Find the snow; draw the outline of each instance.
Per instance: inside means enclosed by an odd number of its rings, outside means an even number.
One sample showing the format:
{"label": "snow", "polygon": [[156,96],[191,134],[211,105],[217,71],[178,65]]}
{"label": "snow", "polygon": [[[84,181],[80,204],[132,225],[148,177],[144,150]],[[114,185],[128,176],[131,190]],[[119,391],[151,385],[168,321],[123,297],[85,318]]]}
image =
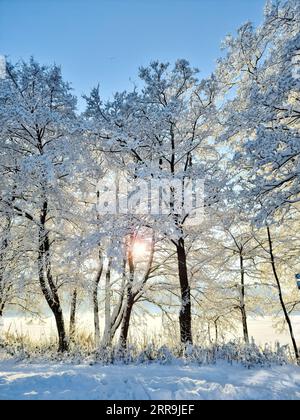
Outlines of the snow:
{"label": "snow", "polygon": [[[55,321],[52,316],[46,317],[41,321],[21,315],[5,316],[3,322],[3,332],[9,332],[17,336],[27,336],[38,343],[49,343],[49,338],[56,339],[56,330]],[[263,346],[268,342],[272,347],[277,341],[282,345],[290,345],[290,337],[287,329],[285,327],[284,331],[277,331],[274,326],[274,319],[270,316],[258,317],[254,318],[249,316],[248,321],[249,333],[254,339],[257,344]],[[161,322],[161,316],[148,316],[146,313],[143,317],[144,324],[138,323],[138,334],[136,336],[134,327],[131,334],[133,338],[138,338],[138,336],[145,336],[152,337],[155,341],[159,341],[159,337],[164,337],[164,333]],[[78,328],[81,333],[93,334],[93,318],[91,313],[86,310],[80,312],[80,324]],[[300,315],[296,314],[291,316],[296,337],[300,337]],[[100,321],[102,332],[104,328],[104,319],[100,315]],[[234,339],[235,337],[228,334],[228,339]],[[242,338],[242,328],[239,333]],[[161,341],[160,345],[167,344]],[[0,337],[1,335],[1,323],[0,325]]]}
{"label": "snow", "polygon": [[291,365],[266,368],[247,369],[239,365],[232,365],[222,362],[212,366],[195,366],[149,364],[151,365],[112,365],[108,366],[96,365],[78,365],[53,363],[33,364],[8,360],[0,362],[0,400],[151,400],[257,400],[261,399],[276,400],[300,400],[300,367]]}

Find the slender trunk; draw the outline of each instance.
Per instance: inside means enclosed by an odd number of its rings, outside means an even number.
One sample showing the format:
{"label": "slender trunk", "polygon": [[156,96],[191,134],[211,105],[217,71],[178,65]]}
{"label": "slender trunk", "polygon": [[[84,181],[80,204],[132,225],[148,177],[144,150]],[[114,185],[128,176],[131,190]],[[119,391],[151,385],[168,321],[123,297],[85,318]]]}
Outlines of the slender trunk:
{"label": "slender trunk", "polygon": [[101,252],[99,252],[99,268],[94,282],[93,295],[93,301],[94,323],[94,332],[95,348],[98,348],[100,344],[100,331],[99,312],[98,293],[98,289],[100,281],[102,276],[103,268],[103,261]]}
{"label": "slender trunk", "polygon": [[216,319],[214,320],[215,332],[215,342],[217,345],[219,340],[218,327],[218,319]]}
{"label": "slender trunk", "polygon": [[125,308],[123,304],[122,304],[120,308],[120,310],[117,317],[116,317],[112,323],[111,334],[111,339],[113,340],[117,331],[121,324],[123,320],[125,312]]}
{"label": "slender trunk", "polygon": [[134,236],[132,235],[130,239],[130,243],[128,247],[128,257],[129,275],[129,279],[127,287],[126,307],[125,308],[121,328],[119,343],[120,348],[124,350],[127,348],[127,342],[132,310],[134,303],[133,286],[135,270],[133,258],[133,252]]}
{"label": "slender trunk", "polygon": [[4,309],[5,305],[5,302],[4,297],[0,295],[0,315],[2,318]]}
{"label": "slender trunk", "polygon": [[2,329],[4,325],[3,324],[3,315],[4,309],[6,304],[5,293],[3,289],[3,285],[2,283],[3,277],[1,273],[0,280],[0,343],[1,345],[2,337]]}
{"label": "slender trunk", "polygon": [[[129,328],[134,304],[137,302],[142,295],[144,288],[148,281],[152,272],[155,249],[155,236],[153,230],[152,235],[150,254],[146,270],[143,277],[141,284],[137,290],[133,290],[133,285],[135,273],[135,268],[133,258],[133,254],[134,236],[132,235],[128,249],[129,280],[127,287],[127,295],[126,304],[124,309],[120,305],[120,310],[123,315],[120,337],[120,342],[119,344],[122,349],[126,349],[127,345]],[[126,262],[124,262],[123,273],[123,282],[125,281],[126,275]]]}
{"label": "slender trunk", "polygon": [[211,331],[210,323],[208,320],[208,339],[210,344],[212,344],[213,340],[212,342]]}
{"label": "slender trunk", "polygon": [[12,284],[8,285],[9,286],[5,285],[4,277],[5,273],[5,255],[9,246],[9,237],[11,226],[11,219],[10,217],[6,217],[6,225],[3,232],[4,239],[3,239],[1,244],[0,245],[0,317],[2,318],[5,305],[8,299],[8,295],[10,290],[12,286]]}
{"label": "slender trunk", "polygon": [[185,245],[184,240],[185,239],[181,238],[176,246],[177,250],[178,268],[179,277],[181,292],[181,309],[179,317],[181,342],[186,345],[187,344],[193,344],[192,335],[192,329],[191,306],[191,294],[188,277],[187,263]]}
{"label": "slender trunk", "polygon": [[[110,318],[110,344],[111,344],[115,336],[115,335],[123,320],[125,308],[124,301],[125,290],[126,280],[126,259],[124,259],[123,262],[123,268],[122,281],[121,285],[119,298],[117,303],[115,306]],[[103,343],[104,345],[104,341],[103,339]]]}
{"label": "slender trunk", "polygon": [[[191,294],[188,276],[186,252],[184,240],[182,236],[176,245],[178,267],[178,271],[181,293],[181,308],[179,318],[181,343],[185,345],[193,343],[192,336],[191,300]],[[170,169],[173,176],[175,175],[176,155],[176,148],[174,127],[174,123],[171,121],[170,128],[171,149],[172,149],[170,164]],[[170,204],[170,210],[172,215],[173,213],[176,227],[180,229],[183,235],[183,229],[181,224],[179,221],[179,216],[176,212],[175,205],[175,199],[174,188],[170,187],[170,193],[171,197]],[[182,203],[184,208],[184,199],[182,196]]]}
{"label": "slender trunk", "polygon": [[3,316],[4,309],[5,305],[6,304],[0,301],[0,343],[1,345],[2,337],[2,328],[4,327]]}
{"label": "slender trunk", "polygon": [[249,334],[248,329],[247,314],[245,302],[245,277],[244,258],[241,251],[240,254],[240,271],[241,275],[240,296],[240,307],[242,319],[243,331],[244,340],[246,344],[249,344]]}
{"label": "slender trunk", "polygon": [[4,325],[3,320],[3,309],[4,308],[0,307],[0,346],[2,341],[3,343],[2,336],[3,336],[2,331]]}
{"label": "slender trunk", "polygon": [[268,225],[267,230],[270,256],[272,269],[277,286],[279,296],[279,300],[282,308],[289,331],[297,363],[300,364],[300,356],[298,347],[296,342],[292,325],[291,320],[284,301],[282,291],[281,285],[277,269],[273,247],[273,242],[270,228]]}
{"label": "slender trunk", "polygon": [[74,342],[76,331],[76,321],[77,301],[77,289],[75,288],[72,294],[70,310],[70,317],[69,332],[70,340]]}
{"label": "slender trunk", "polygon": [[65,329],[64,319],[57,288],[53,280],[50,256],[50,246],[49,233],[46,229],[46,223],[48,211],[48,203],[45,201],[41,210],[40,218],[39,241],[38,264],[39,278],[41,289],[50,309],[55,317],[59,342],[58,352],[64,352],[68,350],[68,341]]}
{"label": "slender trunk", "polygon": [[111,268],[112,260],[110,257],[108,264],[105,281],[105,325],[103,337],[102,342],[102,347],[110,347],[111,345],[112,340],[111,329],[112,325],[111,312]]}
{"label": "slender trunk", "polygon": [[121,349],[126,349],[127,347],[129,329],[134,301],[133,296],[129,295],[127,299],[127,303],[122,322],[120,337],[120,344],[119,344]]}

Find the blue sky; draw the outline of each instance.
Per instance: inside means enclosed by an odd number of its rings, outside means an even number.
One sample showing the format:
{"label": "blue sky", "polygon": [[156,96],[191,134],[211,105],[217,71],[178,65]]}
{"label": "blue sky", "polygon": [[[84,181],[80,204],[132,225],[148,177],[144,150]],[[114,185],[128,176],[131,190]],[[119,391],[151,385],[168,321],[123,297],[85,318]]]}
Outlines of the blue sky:
{"label": "blue sky", "polygon": [[213,70],[215,61],[220,54],[220,43],[226,34],[234,32],[240,25],[248,20],[259,23],[262,18],[264,0],[0,0],[0,54],[8,55],[11,60],[26,59],[32,55],[41,62],[49,64],[55,62],[62,65],[64,77],[73,84],[77,96],[87,92],[99,82],[103,96],[107,99],[114,91],[130,89],[137,80],[138,66],[147,64],[154,59],[173,62],[178,58],[187,58],[193,66],[198,67],[204,77]]}

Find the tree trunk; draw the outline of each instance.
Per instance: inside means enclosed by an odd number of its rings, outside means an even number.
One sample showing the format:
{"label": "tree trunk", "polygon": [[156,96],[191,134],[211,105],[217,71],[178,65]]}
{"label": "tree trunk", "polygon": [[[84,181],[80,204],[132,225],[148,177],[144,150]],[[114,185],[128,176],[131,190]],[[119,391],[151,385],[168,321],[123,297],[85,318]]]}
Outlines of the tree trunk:
{"label": "tree trunk", "polygon": [[[129,328],[134,304],[138,301],[145,286],[151,274],[153,263],[155,248],[155,236],[153,231],[152,233],[152,238],[150,254],[148,263],[147,268],[140,286],[137,290],[133,290],[133,286],[135,274],[135,270],[133,254],[133,248],[135,240],[133,235],[131,236],[130,241],[128,247],[128,252],[127,256],[129,269],[129,279],[127,287],[127,292],[125,308],[123,313],[123,306],[121,306],[122,301],[120,299],[119,314],[123,314],[119,345],[121,349],[126,349],[127,345]],[[123,272],[123,284],[125,280],[126,276],[126,261],[124,261]]]}
{"label": "tree trunk", "polygon": [[123,320],[125,311],[124,305],[123,304],[119,307],[120,309],[118,313],[118,316],[114,317],[114,320],[112,321],[111,334],[111,339],[113,340],[117,331],[121,324]]}
{"label": "tree trunk", "polygon": [[94,334],[95,348],[98,348],[100,344],[100,331],[99,312],[98,293],[98,289],[100,281],[102,276],[103,268],[103,261],[101,251],[99,251],[99,268],[94,282],[93,295],[93,301],[94,323]]}
{"label": "tree trunk", "polygon": [[69,333],[70,339],[73,343],[74,342],[76,331],[76,320],[77,300],[77,289],[75,288],[72,294],[70,312],[70,316]]}
{"label": "tree trunk", "polygon": [[[170,187],[170,193],[171,197],[170,202],[170,212],[173,214],[176,227],[180,230],[182,235],[176,244],[178,268],[178,272],[181,292],[181,308],[179,316],[180,332],[181,341],[184,345],[193,344],[192,333],[191,302],[191,294],[188,276],[187,263],[185,244],[183,237],[183,228],[181,222],[178,222],[180,218],[175,209],[175,199],[174,188]],[[170,133],[172,153],[170,162],[171,172],[174,177],[175,171],[176,159],[175,140],[174,123],[170,122]],[[181,202],[184,206],[184,197]],[[186,166],[185,171],[188,170]],[[184,182],[183,184],[183,191],[184,189]]]}
{"label": "tree trunk", "polygon": [[188,277],[187,263],[185,245],[184,240],[185,239],[181,238],[176,246],[177,250],[178,268],[179,277],[181,292],[181,309],[179,317],[181,342],[186,345],[187,344],[193,344],[192,335],[192,329],[191,306],[191,295]]}
{"label": "tree trunk", "polygon": [[128,335],[133,306],[134,304],[134,300],[133,298],[130,294],[127,299],[127,303],[122,323],[120,337],[120,348],[124,350],[127,348]]}
{"label": "tree trunk", "polygon": [[40,286],[44,296],[55,318],[56,322],[59,344],[58,352],[63,352],[68,351],[68,341],[65,329],[64,319],[57,288],[53,280],[50,255],[50,246],[49,233],[46,229],[46,225],[48,210],[48,203],[45,201],[41,210],[40,218],[39,239],[38,266]]}
{"label": "tree trunk", "polygon": [[[110,304],[106,306],[106,314],[110,314],[109,320],[109,324],[107,318],[105,324],[106,324],[101,346],[104,347],[111,346],[116,333],[122,322],[124,317],[124,311],[125,309],[124,300],[126,281],[126,259],[124,259],[123,264],[123,268],[122,281],[120,290],[120,294],[117,302],[111,314],[111,312]],[[109,278],[107,275],[106,279],[107,283],[109,280],[109,290],[110,288],[110,271],[109,274]],[[106,287],[106,293],[109,291]],[[111,295],[111,289],[110,292]]]}
{"label": "tree trunk", "polygon": [[103,337],[101,346],[104,347],[109,347],[111,346],[112,338],[111,327],[112,329],[111,308],[111,268],[112,260],[113,259],[109,258],[105,281],[105,325]]}
{"label": "tree trunk", "polygon": [[218,344],[219,340],[219,335],[218,322],[219,318],[218,318],[214,320],[215,332],[215,344]]}
{"label": "tree trunk", "polygon": [[272,238],[270,227],[268,225],[267,230],[270,256],[272,269],[277,286],[279,296],[279,300],[282,308],[289,331],[294,351],[297,362],[300,366],[300,359],[299,350],[296,342],[292,325],[289,314],[286,307],[283,297],[281,285],[277,269],[273,247],[273,243]]}
{"label": "tree trunk", "polygon": [[[5,308],[6,302],[6,300],[4,296],[3,295],[3,290],[1,287],[0,292],[0,345],[2,341],[2,329],[4,325],[3,322],[3,313]],[[1,281],[0,284],[1,286]]]}
{"label": "tree trunk", "polygon": [[0,307],[0,347],[2,342],[3,342],[3,337],[2,339],[3,335],[2,333],[3,323],[3,311]]}
{"label": "tree trunk", "polygon": [[4,261],[5,257],[5,253],[6,253],[9,246],[9,235],[11,227],[11,219],[10,217],[6,217],[6,225],[3,232],[4,238],[1,244],[0,245],[0,321],[2,317],[5,305],[6,305],[8,298],[8,294],[12,286],[12,284],[11,284],[7,287],[4,282],[5,266]]}
{"label": "tree trunk", "polygon": [[135,271],[133,256],[134,235],[131,235],[128,246],[128,252],[127,259],[128,257],[129,275],[129,279],[127,287],[127,294],[126,305],[122,322],[119,342],[119,346],[123,350],[127,348],[127,342],[132,310],[134,303],[133,286]]}
{"label": "tree trunk", "polygon": [[117,331],[121,324],[124,316],[124,309],[125,311],[124,301],[126,281],[126,266],[127,262],[125,258],[123,261],[122,280],[121,286],[121,290],[118,302],[113,311],[111,319],[111,340],[113,340]]}
{"label": "tree trunk", "polygon": [[240,254],[240,271],[241,275],[240,296],[240,307],[242,318],[243,332],[244,340],[246,344],[249,344],[249,334],[248,329],[247,314],[245,302],[245,277],[244,258],[241,251]]}
{"label": "tree trunk", "polygon": [[68,351],[69,347],[67,336],[65,331],[65,327],[63,314],[60,305],[55,305],[53,309],[53,312],[55,317],[58,334],[59,340],[59,346],[58,351],[60,352],[64,352]]}
{"label": "tree trunk", "polygon": [[0,298],[0,317],[1,317],[3,316],[3,312],[5,307],[5,301],[2,300],[1,295]]}
{"label": "tree trunk", "polygon": [[210,322],[209,320],[207,324],[208,328],[207,330],[208,332],[208,338],[209,344],[212,344],[213,342],[211,335],[211,331]]}

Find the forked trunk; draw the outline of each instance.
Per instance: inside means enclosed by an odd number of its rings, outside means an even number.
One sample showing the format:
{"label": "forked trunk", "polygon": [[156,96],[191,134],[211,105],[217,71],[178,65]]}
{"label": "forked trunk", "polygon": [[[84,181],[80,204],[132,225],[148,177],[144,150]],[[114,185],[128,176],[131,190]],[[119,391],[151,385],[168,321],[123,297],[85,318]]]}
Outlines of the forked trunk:
{"label": "forked trunk", "polygon": [[59,344],[58,351],[63,352],[68,351],[68,339],[66,333],[63,314],[58,293],[57,287],[53,279],[51,263],[49,233],[46,229],[46,225],[48,210],[48,203],[45,201],[41,210],[40,218],[39,239],[38,268],[40,285],[41,289],[50,309],[55,317]]}

